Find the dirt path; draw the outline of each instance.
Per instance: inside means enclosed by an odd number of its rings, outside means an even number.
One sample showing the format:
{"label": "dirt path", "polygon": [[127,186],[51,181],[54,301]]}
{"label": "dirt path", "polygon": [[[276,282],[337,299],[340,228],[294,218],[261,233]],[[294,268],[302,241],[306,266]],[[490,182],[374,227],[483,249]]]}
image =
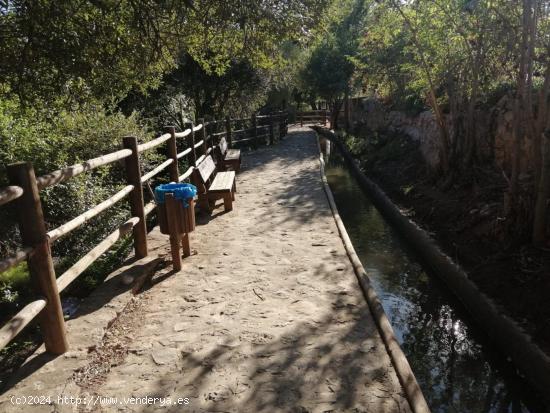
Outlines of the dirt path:
{"label": "dirt path", "polygon": [[[199,254],[185,259],[181,273],[171,274],[167,268],[154,276],[159,281],[140,296],[107,332],[103,339],[104,347],[93,349],[79,361],[80,369],[66,380],[65,386],[84,395],[108,398],[93,406],[80,406],[79,411],[308,412],[409,412],[409,407],[345,252],[321,184],[315,134],[307,129],[294,129],[281,144],[245,155],[243,171],[237,178],[237,198],[232,212],[224,214],[221,206],[209,220],[203,219],[192,236],[192,246]],[[101,348],[111,348],[115,353],[111,367],[87,376],[94,366],[109,355],[101,356]],[[157,254],[167,253],[167,238],[154,232],[151,243]],[[127,403],[124,398],[146,396],[162,398],[148,405]],[[168,396],[173,404],[187,397],[188,405],[162,406]],[[70,407],[55,405],[56,412]]]}

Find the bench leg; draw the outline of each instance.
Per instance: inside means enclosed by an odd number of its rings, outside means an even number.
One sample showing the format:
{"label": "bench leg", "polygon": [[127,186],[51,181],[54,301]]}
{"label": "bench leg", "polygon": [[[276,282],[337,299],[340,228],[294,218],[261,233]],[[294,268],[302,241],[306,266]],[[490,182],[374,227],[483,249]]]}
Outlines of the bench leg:
{"label": "bench leg", "polygon": [[190,256],[191,254],[190,242],[189,233],[183,233],[185,234],[181,234],[181,243],[183,251],[183,256],[186,257]]}
{"label": "bench leg", "polygon": [[224,210],[227,212],[231,211],[233,208],[233,198],[232,192],[229,192],[223,195],[224,203]]}
{"label": "bench leg", "polygon": [[202,211],[210,213],[212,211],[213,207],[209,198],[208,195],[202,194],[201,194],[198,201],[199,207]]}

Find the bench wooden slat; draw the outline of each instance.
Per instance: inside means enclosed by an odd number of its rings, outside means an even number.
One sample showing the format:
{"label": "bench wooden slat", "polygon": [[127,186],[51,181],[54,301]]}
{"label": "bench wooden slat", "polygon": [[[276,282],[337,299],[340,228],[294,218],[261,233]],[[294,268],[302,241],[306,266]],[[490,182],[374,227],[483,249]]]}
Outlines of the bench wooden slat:
{"label": "bench wooden slat", "polygon": [[237,160],[239,159],[241,155],[240,152],[242,152],[238,149],[229,149],[226,154],[224,159],[229,161],[230,160]]}
{"label": "bench wooden slat", "polygon": [[224,192],[228,192],[232,190],[234,184],[235,176],[235,171],[228,171],[226,172],[218,172],[215,177],[214,180],[208,190],[210,192],[217,193]]}

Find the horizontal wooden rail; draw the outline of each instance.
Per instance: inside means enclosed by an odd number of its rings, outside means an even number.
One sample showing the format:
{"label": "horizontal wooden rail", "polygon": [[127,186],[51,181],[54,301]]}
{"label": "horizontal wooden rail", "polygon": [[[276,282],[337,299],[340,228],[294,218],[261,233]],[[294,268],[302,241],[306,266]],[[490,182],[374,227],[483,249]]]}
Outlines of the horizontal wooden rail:
{"label": "horizontal wooden rail", "polygon": [[135,187],[132,185],[128,185],[108,199],[104,201],[80,215],[68,222],[55,229],[48,232],[47,235],[52,243],[61,237],[66,235],[102,212],[111,207],[128,195]]}
{"label": "horizontal wooden rail", "polygon": [[233,134],[245,133],[249,132],[253,132],[256,128],[252,127],[252,128],[241,129],[232,131]]}
{"label": "horizontal wooden rail", "polygon": [[178,138],[182,138],[186,137],[191,133],[191,129],[187,129],[181,132],[175,133],[175,137]]}
{"label": "horizontal wooden rail", "polygon": [[191,153],[192,149],[193,148],[188,148],[186,149],[180,153],[177,154],[177,159],[180,159],[187,155]]}
{"label": "horizontal wooden rail", "polygon": [[48,302],[44,299],[38,299],[28,304],[22,309],[3,326],[0,329],[0,350],[2,349],[28,325],[45,307]]}
{"label": "horizontal wooden rail", "polygon": [[10,202],[18,198],[23,195],[23,190],[21,187],[13,185],[14,186],[10,186],[0,189],[0,206],[1,206]]}
{"label": "horizontal wooden rail", "polygon": [[194,148],[196,149],[200,147],[200,146],[204,144],[204,140],[202,140],[198,141],[198,142],[194,144]]}
{"label": "horizontal wooden rail", "polygon": [[114,162],[131,156],[132,152],[126,148],[118,151],[92,159],[82,163],[73,165],[36,178],[37,185],[39,190],[64,182],[82,173]]}
{"label": "horizontal wooden rail", "polygon": [[297,115],[306,114],[312,114],[316,113],[319,114],[323,114],[328,113],[328,111],[323,109],[318,110],[302,111],[297,112]]}
{"label": "horizontal wooden rail", "polygon": [[14,254],[0,261],[0,273],[1,273],[17,265],[30,257],[32,253],[32,248],[25,248],[18,251]]}
{"label": "horizontal wooden rail", "polygon": [[171,138],[171,134],[167,133],[166,133],[157,138],[145,143],[138,145],[138,152],[142,152],[153,148],[165,142]]}
{"label": "horizontal wooden rail", "polygon": [[204,125],[203,124],[199,124],[199,125],[193,127],[193,131],[195,132],[200,131],[203,127]]}
{"label": "horizontal wooden rail", "polygon": [[145,205],[144,210],[145,216],[147,216],[154,211],[156,207],[156,202],[154,201],[152,201]]}
{"label": "horizontal wooden rail", "polygon": [[94,262],[111,247],[123,236],[129,233],[139,221],[139,217],[132,217],[118,228],[78,261],[58,278],[57,279],[57,283],[58,291],[61,292],[83,272]]}
{"label": "horizontal wooden rail", "polygon": [[141,177],[142,184],[146,182],[161,172],[174,162],[174,160],[172,159],[168,159],[162,163],[152,170]]}
{"label": "horizontal wooden rail", "polygon": [[195,168],[192,166],[188,168],[187,171],[178,178],[179,182],[180,182],[186,179],[191,176],[191,175]]}

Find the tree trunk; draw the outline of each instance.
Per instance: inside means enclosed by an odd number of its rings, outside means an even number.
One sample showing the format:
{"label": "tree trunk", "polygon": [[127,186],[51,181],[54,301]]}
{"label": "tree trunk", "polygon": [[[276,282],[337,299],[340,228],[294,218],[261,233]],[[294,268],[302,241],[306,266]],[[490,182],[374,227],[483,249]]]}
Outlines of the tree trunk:
{"label": "tree trunk", "polygon": [[538,188],[540,178],[542,171],[542,144],[541,139],[544,127],[546,124],[549,113],[548,112],[548,100],[550,88],[550,61],[546,68],[544,82],[543,86],[540,91],[539,95],[537,113],[534,129],[533,152],[535,176],[535,188]]}
{"label": "tree trunk", "polygon": [[510,194],[511,202],[508,208],[508,213],[517,201],[519,189],[520,162],[521,160],[521,144],[523,140],[525,132],[525,106],[527,98],[526,93],[526,77],[527,73],[530,26],[531,4],[531,0],[523,0],[523,10],[522,35],[518,75],[516,96],[514,104],[514,144],[513,151],[514,155],[510,183]]}
{"label": "tree trunk", "polygon": [[464,166],[467,168],[471,167],[476,157],[476,151],[477,149],[475,132],[476,130],[475,123],[476,125],[475,116],[475,109],[478,97],[479,85],[479,55],[481,52],[477,50],[472,71],[472,89],[468,105],[467,113],[466,126],[467,130],[466,137],[464,159]]}

